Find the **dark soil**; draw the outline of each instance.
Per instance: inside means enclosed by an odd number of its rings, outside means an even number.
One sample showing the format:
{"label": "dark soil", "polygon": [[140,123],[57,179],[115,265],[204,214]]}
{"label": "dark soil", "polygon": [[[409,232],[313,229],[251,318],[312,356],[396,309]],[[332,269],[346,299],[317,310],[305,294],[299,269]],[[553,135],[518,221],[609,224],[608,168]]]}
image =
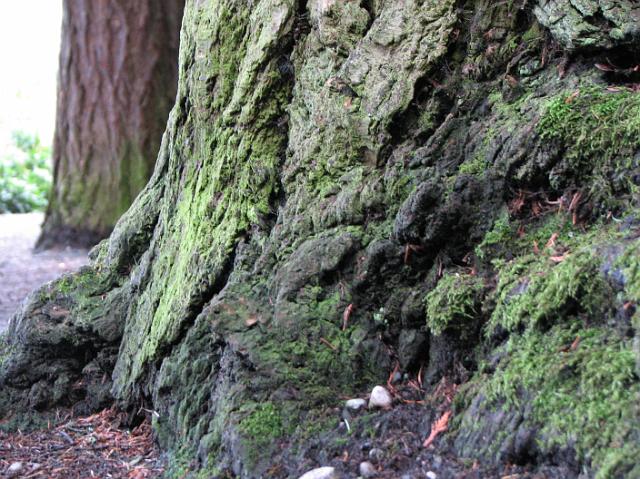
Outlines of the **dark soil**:
{"label": "dark soil", "polygon": [[[394,385],[387,384],[394,397],[394,407],[387,411],[335,411],[337,427],[307,445],[295,460],[299,462],[297,472],[323,466],[333,466],[343,479],[359,478],[359,464],[367,460],[375,466],[377,479],[414,479],[432,477],[439,479],[479,479],[488,478],[511,479],[569,479],[578,477],[577,473],[564,467],[530,464],[502,464],[498,467],[489,466],[478,461],[461,458],[455,453],[447,435],[448,421],[441,422],[443,417],[451,414],[456,389],[454,385],[444,380],[431,388],[431,394],[424,394],[421,385],[413,380]],[[444,426],[440,431],[432,434],[438,421]],[[431,436],[433,440],[425,448],[425,440]],[[296,474],[282,474],[282,477],[297,477]],[[451,422],[455,421],[455,416],[451,415]]]}

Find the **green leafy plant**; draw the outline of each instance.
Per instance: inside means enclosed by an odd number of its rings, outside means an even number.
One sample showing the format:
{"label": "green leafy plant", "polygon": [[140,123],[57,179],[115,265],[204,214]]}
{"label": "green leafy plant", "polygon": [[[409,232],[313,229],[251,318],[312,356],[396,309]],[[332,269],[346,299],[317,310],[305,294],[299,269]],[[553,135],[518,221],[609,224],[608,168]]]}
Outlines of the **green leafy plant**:
{"label": "green leafy plant", "polygon": [[52,180],[50,160],[51,154],[50,148],[42,144],[38,136],[16,131],[13,135],[15,149],[0,156],[0,213],[21,213],[44,209],[46,205]]}

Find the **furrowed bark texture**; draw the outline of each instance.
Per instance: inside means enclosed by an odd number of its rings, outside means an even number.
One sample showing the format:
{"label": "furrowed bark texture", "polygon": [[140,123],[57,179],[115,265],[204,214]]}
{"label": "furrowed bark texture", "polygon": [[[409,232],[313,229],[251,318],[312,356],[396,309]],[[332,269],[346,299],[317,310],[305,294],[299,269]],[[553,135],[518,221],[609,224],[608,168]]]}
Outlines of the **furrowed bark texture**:
{"label": "furrowed bark texture", "polygon": [[[414,378],[419,371],[429,392],[440,391],[436,384],[458,384],[449,431],[442,443],[448,454],[480,460],[483,468],[516,463],[550,477],[633,477],[638,474],[640,339],[636,305],[640,298],[638,192],[640,149],[640,97],[634,88],[638,45],[638,7],[631,1],[466,2],[451,0],[308,0],[195,0],[187,2],[181,38],[178,92],[152,178],[106,240],[93,250],[91,267],[36,290],[14,318],[0,351],[0,413],[15,424],[43,417],[27,413],[67,405],[82,413],[115,402],[135,415],[142,406],[151,411],[159,442],[173,453],[169,477],[191,468],[214,477],[294,477],[309,468],[332,463],[349,478],[354,472],[342,455],[345,444],[383,437],[389,425],[387,412],[350,418],[353,435],[338,427],[340,398],[365,393],[396,368]],[[396,406],[414,416],[406,423],[419,445],[442,412],[428,406]],[[426,473],[414,457],[397,463],[390,477]]]}
{"label": "furrowed bark texture", "polygon": [[129,207],[151,175],[169,112],[175,100],[179,36],[184,0],[150,1],[65,0],[58,84],[57,114],[53,156],[54,170],[54,184],[39,245],[45,248],[62,244],[93,246],[110,233],[117,220]]}

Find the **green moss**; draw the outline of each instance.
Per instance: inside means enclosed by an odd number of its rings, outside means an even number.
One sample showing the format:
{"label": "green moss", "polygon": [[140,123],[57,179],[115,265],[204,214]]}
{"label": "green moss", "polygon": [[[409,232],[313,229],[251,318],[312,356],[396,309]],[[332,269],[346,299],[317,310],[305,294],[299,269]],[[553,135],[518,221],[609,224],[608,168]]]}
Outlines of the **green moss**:
{"label": "green moss", "polygon": [[[607,192],[613,189],[628,190],[633,188],[632,177],[625,177],[624,172],[638,167],[634,154],[640,149],[640,94],[629,90],[610,92],[598,85],[586,85],[575,91],[561,94],[549,99],[537,127],[538,132],[543,140],[557,142],[564,148],[564,160],[577,180],[583,180],[590,185],[593,194],[604,196],[603,187]],[[561,171],[552,181],[552,186],[556,187],[566,179]]]}
{"label": "green moss", "polygon": [[510,221],[508,212],[504,209],[503,211],[493,224],[492,228],[486,233],[482,241],[475,249],[476,256],[481,259],[485,259],[491,253],[495,254],[495,246],[506,246],[515,235],[515,229]]}
{"label": "green moss", "polygon": [[255,444],[268,445],[272,440],[283,436],[285,432],[281,415],[278,408],[270,402],[254,405],[246,405],[242,408],[253,408],[252,412],[240,421],[240,430]]}
{"label": "green moss", "polygon": [[[168,462],[167,467],[162,477],[169,479],[209,479],[213,477],[224,479],[230,479],[234,477],[214,466],[208,467],[204,467],[196,462],[194,458],[197,457],[196,450],[188,446],[184,445],[168,453]],[[211,459],[210,464],[215,463]]]}
{"label": "green moss", "polygon": [[325,434],[333,430],[337,427],[338,423],[335,412],[332,408],[327,407],[325,408],[314,409],[304,412],[304,418],[296,428],[294,434],[292,435],[294,444],[303,445],[307,444],[312,440],[316,440]]}
{"label": "green moss", "polygon": [[[277,173],[286,147],[287,135],[278,125],[290,98],[293,83],[279,74],[277,62],[268,61],[273,49],[283,47],[286,29],[292,9],[287,5],[265,4],[259,14],[252,15],[250,8],[238,8],[234,2],[221,2],[218,8],[191,8],[186,11],[183,52],[195,50],[195,57],[181,58],[181,68],[188,68],[189,73],[182,72],[178,95],[179,100],[189,98],[189,110],[181,113],[184,124],[171,132],[168,170],[180,172],[180,178],[172,179],[173,190],[165,195],[171,198],[167,204],[164,233],[159,237],[159,252],[148,273],[150,286],[137,297],[132,310],[138,319],[129,323],[120,357],[125,358],[116,365],[114,386],[117,395],[125,396],[149,363],[180,335],[185,323],[191,321],[203,298],[224,274],[236,246],[246,231],[272,214],[272,202],[280,187]],[[263,18],[275,18],[274,22],[263,22]]]}
{"label": "green moss", "polygon": [[629,244],[622,255],[618,259],[616,262],[616,266],[622,269],[625,282],[625,287],[626,299],[632,301],[638,305],[640,305],[640,240],[635,240]]}
{"label": "green moss", "polygon": [[482,141],[480,145],[476,150],[471,160],[466,161],[459,166],[459,174],[465,174],[479,177],[483,176],[490,166],[490,162],[488,157],[489,149],[496,136],[497,132],[495,128],[489,127],[484,133]]}
{"label": "green moss", "polygon": [[[340,388],[343,394],[347,394],[364,383],[370,382],[374,376],[371,366],[362,360],[361,353],[356,347],[361,338],[355,326],[344,332],[334,325],[322,320],[317,320],[316,324],[309,327],[305,336],[292,335],[286,330],[270,331],[268,338],[264,337],[260,339],[260,345],[256,349],[256,362],[266,369],[277,372],[277,376],[280,380],[293,385],[302,392],[309,406],[318,405],[332,400],[335,394],[335,388]],[[360,364],[362,368],[357,375],[353,368],[354,364]]]}
{"label": "green moss", "polygon": [[[620,448],[627,443],[627,439],[637,424],[630,414],[637,410],[637,402],[640,392],[640,384],[634,373],[634,356],[628,340],[617,336],[606,328],[585,328],[577,321],[553,326],[548,332],[530,331],[520,336],[513,336],[504,348],[508,358],[501,362],[493,376],[484,379],[483,389],[490,401],[505,400],[509,406],[519,406],[522,396],[522,391],[526,391],[533,407],[531,420],[542,425],[543,446],[574,444],[581,459],[591,460],[596,469],[605,464],[610,468],[632,463],[637,456],[628,451],[632,455],[621,454]],[[598,477],[609,477],[601,473]]]}
{"label": "green moss", "polygon": [[610,289],[598,272],[599,264],[598,258],[592,253],[592,247],[587,241],[584,247],[571,252],[559,263],[554,262],[545,254],[528,254],[506,264],[500,269],[498,285],[493,295],[496,307],[488,323],[487,331],[491,335],[499,325],[510,332],[522,327],[528,328],[546,326],[562,320],[568,316],[583,312],[592,317],[606,305],[606,295]]}
{"label": "green moss", "polygon": [[475,275],[454,273],[447,273],[440,280],[435,288],[426,295],[425,301],[427,325],[434,334],[441,335],[446,329],[454,329],[463,334],[467,326],[472,325],[476,322],[479,312],[480,298],[483,288],[483,281]]}

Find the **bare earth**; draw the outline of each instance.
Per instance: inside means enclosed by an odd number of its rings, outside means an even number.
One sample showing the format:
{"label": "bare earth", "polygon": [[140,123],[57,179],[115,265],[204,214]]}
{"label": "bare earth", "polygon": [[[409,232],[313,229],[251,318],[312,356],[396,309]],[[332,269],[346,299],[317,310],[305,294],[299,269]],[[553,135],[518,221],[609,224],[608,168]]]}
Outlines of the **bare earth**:
{"label": "bare earth", "polygon": [[75,270],[88,262],[87,251],[76,249],[53,250],[37,253],[33,253],[33,247],[38,236],[43,218],[43,213],[31,213],[29,214],[6,214],[0,215],[0,332],[6,329],[10,318],[27,294],[41,285],[59,276],[63,273]]}

